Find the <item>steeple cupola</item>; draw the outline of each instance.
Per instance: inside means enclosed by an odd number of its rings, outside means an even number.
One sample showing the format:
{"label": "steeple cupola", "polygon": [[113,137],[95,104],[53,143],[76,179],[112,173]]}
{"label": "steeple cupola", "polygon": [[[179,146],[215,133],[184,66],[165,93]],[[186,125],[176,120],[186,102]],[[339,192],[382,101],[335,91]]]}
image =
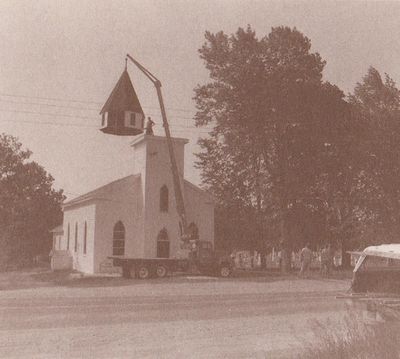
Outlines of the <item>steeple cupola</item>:
{"label": "steeple cupola", "polygon": [[145,116],[133,86],[126,68],[125,69],[103,107],[100,113],[102,116],[101,131],[108,134],[123,136],[131,136],[143,133]]}

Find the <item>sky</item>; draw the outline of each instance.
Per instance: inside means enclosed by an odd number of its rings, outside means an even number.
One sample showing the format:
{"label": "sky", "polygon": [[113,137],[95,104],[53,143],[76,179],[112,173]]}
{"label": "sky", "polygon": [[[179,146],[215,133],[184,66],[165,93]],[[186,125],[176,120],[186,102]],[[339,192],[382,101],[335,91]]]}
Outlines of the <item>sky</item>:
{"label": "sky", "polygon": [[[185,152],[185,177],[197,185],[201,182],[199,170],[194,167],[195,153],[200,150],[196,143],[199,136],[206,136],[207,130],[195,128],[193,119],[195,109],[193,88],[210,80],[198,52],[204,41],[204,31],[234,33],[240,27],[251,26],[260,38],[268,34],[272,27],[281,25],[296,27],[312,41],[312,51],[318,52],[327,63],[323,78],[339,86],[346,93],[350,93],[372,65],[382,73],[388,73],[396,82],[400,83],[400,2],[373,1],[324,1],[176,0],[84,1],[64,0],[34,1],[0,0],[0,131],[17,137],[24,146],[33,152],[32,159],[38,162],[54,177],[56,189],[62,188],[69,199],[132,173],[133,164],[131,142],[133,138],[106,135],[99,131],[100,121],[99,112],[125,67],[125,55],[129,53],[161,80],[164,99],[172,135],[189,139]],[[132,64],[128,64],[128,70],[145,113],[156,122],[155,133],[163,136],[160,113],[155,89],[149,80]]]}

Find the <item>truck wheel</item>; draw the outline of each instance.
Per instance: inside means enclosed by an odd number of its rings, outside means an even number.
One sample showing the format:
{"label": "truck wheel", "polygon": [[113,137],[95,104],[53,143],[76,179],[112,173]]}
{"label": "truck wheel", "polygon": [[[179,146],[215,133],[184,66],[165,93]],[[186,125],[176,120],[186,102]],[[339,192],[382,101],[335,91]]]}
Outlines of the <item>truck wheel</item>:
{"label": "truck wheel", "polygon": [[150,276],[150,271],[148,267],[144,265],[142,265],[138,267],[137,275],[139,279],[148,279]]}
{"label": "truck wheel", "polygon": [[158,265],[156,268],[156,276],[159,278],[163,278],[167,276],[168,270],[166,266],[164,265]]}
{"label": "truck wheel", "polygon": [[231,266],[226,265],[222,265],[220,268],[219,273],[220,276],[224,278],[228,277],[230,276],[232,271],[230,267]]}

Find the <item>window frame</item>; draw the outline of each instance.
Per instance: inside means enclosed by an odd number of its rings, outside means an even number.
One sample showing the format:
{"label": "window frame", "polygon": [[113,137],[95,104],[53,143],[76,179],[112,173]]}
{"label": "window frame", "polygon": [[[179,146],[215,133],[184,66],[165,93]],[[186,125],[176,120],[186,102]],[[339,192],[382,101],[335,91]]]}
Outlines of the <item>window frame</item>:
{"label": "window frame", "polygon": [[162,212],[167,213],[169,210],[169,192],[168,187],[164,184],[160,189],[160,193],[159,206],[160,212]]}
{"label": "window frame", "polygon": [[135,127],[136,127],[136,115],[135,113],[131,113],[130,116],[130,126]]}
{"label": "window frame", "polygon": [[86,255],[87,253],[87,221],[85,221],[84,226],[84,230],[83,247],[83,254]]}
{"label": "window frame", "polygon": [[78,245],[78,224],[76,221],[75,226],[75,237],[74,248],[74,252],[77,253]]}
{"label": "window frame", "polygon": [[124,112],[124,127],[131,128],[138,128],[137,123],[137,114],[135,111],[131,111],[127,110],[125,111]]}
{"label": "window frame", "polygon": [[[112,255],[119,256],[124,256],[125,254],[125,248],[126,230],[124,225],[122,221],[120,220],[115,223],[113,228],[112,249]],[[119,226],[118,228],[116,227]]]}
{"label": "window frame", "polygon": [[68,223],[67,230],[67,250],[71,249],[69,248],[70,246],[70,223]]}

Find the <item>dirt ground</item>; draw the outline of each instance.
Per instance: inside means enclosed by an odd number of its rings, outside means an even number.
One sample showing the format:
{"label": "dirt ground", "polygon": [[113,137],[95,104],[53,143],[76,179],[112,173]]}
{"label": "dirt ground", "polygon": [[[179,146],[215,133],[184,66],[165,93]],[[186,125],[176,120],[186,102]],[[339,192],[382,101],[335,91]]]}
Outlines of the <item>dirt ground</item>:
{"label": "dirt ground", "polygon": [[309,279],[300,279],[295,276],[282,276],[275,274],[241,272],[236,277],[227,279],[181,276],[157,280],[142,281],[119,278],[72,278],[64,273],[52,273],[44,269],[0,274],[0,357],[5,358],[265,358],[301,358],[302,347],[313,338],[312,330],[313,321],[339,320],[347,312],[344,303],[334,298],[336,294],[348,290],[349,279],[321,279],[316,273]]}

